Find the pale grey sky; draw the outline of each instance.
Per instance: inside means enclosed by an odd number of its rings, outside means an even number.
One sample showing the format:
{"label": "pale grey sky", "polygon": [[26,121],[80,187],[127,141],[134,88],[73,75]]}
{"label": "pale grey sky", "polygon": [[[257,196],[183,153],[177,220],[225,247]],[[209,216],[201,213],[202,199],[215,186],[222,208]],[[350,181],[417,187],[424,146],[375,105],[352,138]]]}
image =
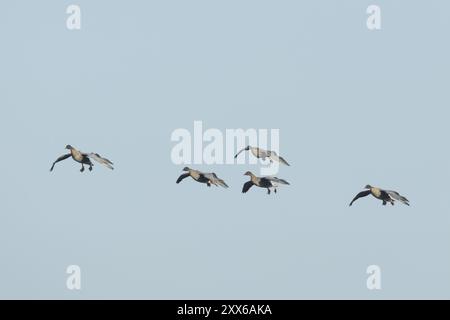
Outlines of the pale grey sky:
{"label": "pale grey sky", "polygon": [[[450,47],[448,43],[450,2],[446,1],[356,1],[179,0],[167,1],[9,1],[0,4],[0,137],[2,149],[0,180],[0,298],[86,298],[192,299],[409,298],[450,298],[449,208],[450,174],[448,86]],[[174,184],[183,167],[171,164],[171,132],[179,127],[192,130],[194,120],[202,120],[206,128],[280,128],[281,148],[291,167],[282,167],[278,176],[292,183],[272,197],[259,188],[242,195],[243,173],[258,166],[196,166],[199,170],[214,171],[230,185],[230,189],[209,188],[189,180]],[[104,155],[115,162],[116,171],[97,166],[92,173],[80,174],[78,165],[67,159],[50,174],[49,168],[67,144]],[[374,198],[361,199],[349,209],[348,202],[368,183],[401,192],[412,204],[382,207]],[[66,30],[66,7],[75,2],[82,9],[82,28],[78,31]],[[382,291],[369,291],[366,287],[366,267],[375,263],[382,269]],[[382,30],[370,32],[366,27],[366,7],[371,4],[381,5]],[[65,268],[75,263],[82,269],[82,291],[67,290]]]}

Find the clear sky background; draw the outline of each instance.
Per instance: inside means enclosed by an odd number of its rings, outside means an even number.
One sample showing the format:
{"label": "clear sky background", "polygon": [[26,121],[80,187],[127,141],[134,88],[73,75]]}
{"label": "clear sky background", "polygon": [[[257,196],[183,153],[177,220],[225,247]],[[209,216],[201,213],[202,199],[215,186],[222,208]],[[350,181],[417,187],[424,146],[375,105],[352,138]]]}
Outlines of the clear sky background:
{"label": "clear sky background", "polygon": [[[450,298],[450,228],[449,73],[450,1],[348,1],[191,0],[187,1],[9,1],[0,4],[0,143],[0,298],[107,298],[170,299],[431,298]],[[180,127],[192,130],[195,119],[203,121],[205,128],[280,128],[282,154],[292,165],[282,168],[278,176],[292,183],[271,197],[260,188],[241,195],[245,170],[258,170],[256,165],[195,166],[202,171],[214,171],[228,182],[230,189],[210,188],[189,180],[174,184],[183,166],[174,165],[170,159],[172,131]],[[98,165],[83,174],[72,160],[63,161],[50,173],[51,162],[66,152],[65,144],[100,153],[115,162],[114,172]],[[365,198],[348,207],[350,201],[367,183],[398,191],[409,198],[411,205],[382,206],[375,198]],[[366,9],[371,3],[382,6],[382,30],[373,32],[366,28]],[[69,32],[66,27],[66,6],[75,3],[82,9],[82,30]],[[82,291],[71,291],[66,288],[66,267],[75,263],[82,269]],[[379,264],[382,272],[382,291],[368,291],[366,267]]]}

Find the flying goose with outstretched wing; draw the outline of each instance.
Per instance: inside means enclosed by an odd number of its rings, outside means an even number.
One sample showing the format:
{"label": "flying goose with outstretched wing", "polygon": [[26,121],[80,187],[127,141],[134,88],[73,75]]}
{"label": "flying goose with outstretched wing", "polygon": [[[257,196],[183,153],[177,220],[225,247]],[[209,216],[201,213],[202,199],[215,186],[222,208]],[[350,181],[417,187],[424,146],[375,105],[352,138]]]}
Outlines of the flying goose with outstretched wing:
{"label": "flying goose with outstretched wing", "polygon": [[370,195],[370,194],[377,199],[381,200],[383,205],[385,205],[389,202],[393,206],[395,201],[399,201],[408,206],[410,205],[409,200],[405,197],[400,195],[398,192],[390,190],[384,190],[370,185],[366,185],[365,188],[366,190],[359,193],[355,196],[349,205],[350,206],[358,199]]}
{"label": "flying goose with outstretched wing", "polygon": [[276,161],[285,165],[290,166],[290,165],[284,158],[280,156],[274,151],[265,150],[258,147],[254,147],[248,146],[239,151],[235,156],[236,159],[242,152],[247,151],[251,151],[251,152],[254,156],[263,160],[264,162],[267,158],[270,162],[272,162]]}
{"label": "flying goose with outstretched wing", "polygon": [[94,165],[91,160],[91,159],[103,165],[112,170],[113,170],[113,163],[109,160],[100,156],[99,154],[95,153],[84,153],[76,149],[70,145],[66,145],[66,149],[70,150],[70,153],[64,155],[58,158],[53,164],[50,171],[53,171],[55,164],[59,162],[68,159],[70,156],[75,162],[81,163],[82,167],[79,172],[84,172],[85,168],[84,165],[89,165],[89,171],[92,171]]}
{"label": "flying goose with outstretched wing", "polygon": [[184,167],[183,171],[187,172],[181,175],[180,175],[176,182],[178,184],[186,178],[190,177],[196,181],[200,183],[205,183],[209,187],[212,185],[224,187],[222,188],[228,188],[228,185],[214,173],[204,173],[197,170],[192,169],[188,167]]}
{"label": "flying goose with outstretched wing", "polygon": [[268,189],[267,190],[268,195],[269,194],[271,193],[271,189],[273,189],[276,194],[277,192],[277,188],[281,185],[290,185],[290,183],[283,179],[280,179],[276,177],[259,177],[255,176],[252,172],[248,171],[243,175],[245,175],[250,176],[250,180],[244,184],[242,191],[242,193],[247,193],[249,189],[253,186],[255,186]]}

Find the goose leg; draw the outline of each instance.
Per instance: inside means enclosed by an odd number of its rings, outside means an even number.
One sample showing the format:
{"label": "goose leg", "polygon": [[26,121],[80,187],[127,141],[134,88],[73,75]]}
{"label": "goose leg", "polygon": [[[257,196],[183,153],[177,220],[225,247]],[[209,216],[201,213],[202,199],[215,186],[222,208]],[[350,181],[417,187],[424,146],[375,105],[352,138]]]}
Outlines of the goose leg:
{"label": "goose leg", "polygon": [[82,165],[82,169],[81,167],[80,172],[84,172],[85,169],[83,163]]}
{"label": "goose leg", "polygon": [[210,187],[211,187],[211,183],[209,182],[207,182],[207,186]]}
{"label": "goose leg", "polygon": [[93,169],[92,164],[90,164],[89,169],[89,171],[92,171]]}
{"label": "goose leg", "polygon": [[277,193],[277,189],[275,187],[274,189],[274,193]]}
{"label": "goose leg", "polygon": [[386,201],[383,200],[383,201],[382,205],[385,206],[387,204]]}
{"label": "goose leg", "polygon": [[267,194],[270,195],[271,192],[269,188],[266,189],[268,190]]}

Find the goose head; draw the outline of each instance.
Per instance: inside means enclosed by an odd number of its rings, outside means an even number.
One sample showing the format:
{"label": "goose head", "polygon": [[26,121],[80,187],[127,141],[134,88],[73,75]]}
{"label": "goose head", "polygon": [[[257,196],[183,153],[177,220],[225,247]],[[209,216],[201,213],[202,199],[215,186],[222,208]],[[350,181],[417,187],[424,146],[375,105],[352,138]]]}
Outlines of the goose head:
{"label": "goose head", "polygon": [[184,166],[183,171],[187,171],[185,172],[190,171],[190,168],[189,167],[185,167]]}
{"label": "goose head", "polygon": [[365,187],[365,189],[370,189],[373,187],[371,185],[367,184]]}
{"label": "goose head", "polygon": [[70,145],[67,145],[65,148],[66,149],[71,150],[74,148]]}
{"label": "goose head", "polygon": [[252,172],[248,171],[245,173],[244,174],[244,175],[252,177],[250,176],[253,176]]}

